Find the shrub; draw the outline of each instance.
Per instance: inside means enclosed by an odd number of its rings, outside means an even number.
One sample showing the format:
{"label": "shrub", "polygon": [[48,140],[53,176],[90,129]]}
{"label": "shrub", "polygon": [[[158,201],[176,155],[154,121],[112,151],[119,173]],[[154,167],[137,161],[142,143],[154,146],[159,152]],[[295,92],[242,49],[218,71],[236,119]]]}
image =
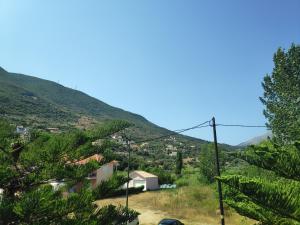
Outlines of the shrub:
{"label": "shrub", "polygon": [[175,182],[178,188],[179,187],[188,186],[189,184],[189,182],[188,181],[183,179],[180,179]]}

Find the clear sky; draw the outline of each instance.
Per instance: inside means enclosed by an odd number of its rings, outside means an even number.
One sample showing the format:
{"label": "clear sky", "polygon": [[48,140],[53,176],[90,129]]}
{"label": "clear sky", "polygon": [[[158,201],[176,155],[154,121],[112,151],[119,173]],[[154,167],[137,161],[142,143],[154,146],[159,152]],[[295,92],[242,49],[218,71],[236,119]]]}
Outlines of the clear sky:
{"label": "clear sky", "polygon": [[[117,1],[111,0],[104,1],[96,0],[0,0],[0,66],[11,72],[19,72],[55,81],[63,85],[83,91],[111,105],[142,115],[158,125],[172,130],[188,127],[215,117],[218,123],[263,125],[266,121],[262,113],[263,107],[258,98],[262,93],[261,82],[265,74],[271,72],[273,67],[272,56],[278,47],[288,48],[292,42],[300,45],[300,0],[230,0],[226,1],[218,0],[121,0]],[[263,128],[248,129],[238,128],[218,128],[218,141],[232,144],[236,144],[266,132]],[[192,131],[187,134],[212,141],[211,127]]]}

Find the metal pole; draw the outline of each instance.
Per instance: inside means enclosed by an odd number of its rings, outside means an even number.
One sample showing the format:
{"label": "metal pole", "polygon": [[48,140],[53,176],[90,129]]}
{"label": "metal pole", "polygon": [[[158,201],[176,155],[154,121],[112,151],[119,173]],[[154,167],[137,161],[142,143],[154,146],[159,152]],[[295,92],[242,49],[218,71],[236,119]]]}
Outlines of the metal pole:
{"label": "metal pole", "polygon": [[128,161],[127,176],[127,181],[126,196],[126,207],[128,211],[128,194],[129,182],[130,176],[129,178],[130,163],[130,151],[131,153],[130,148],[130,146],[128,142],[128,140],[126,140],[127,144],[128,152]]}
{"label": "metal pole", "polygon": [[126,143],[128,151],[128,160],[127,175],[127,181],[126,196],[126,208],[127,220],[126,224],[129,224],[129,215],[128,200],[128,195],[129,183],[130,175],[129,177],[130,165],[130,155],[131,151],[130,150],[130,145],[129,140],[126,136]]}
{"label": "metal pole", "polygon": [[[216,164],[217,176],[220,176],[220,172],[219,157],[218,146],[217,141],[216,126],[215,119],[213,116],[212,120],[213,132],[214,138],[214,142],[216,158]],[[221,225],[225,225],[224,213],[223,202],[222,192],[222,188],[220,180],[217,180],[218,187],[219,199],[219,203],[221,218]]]}

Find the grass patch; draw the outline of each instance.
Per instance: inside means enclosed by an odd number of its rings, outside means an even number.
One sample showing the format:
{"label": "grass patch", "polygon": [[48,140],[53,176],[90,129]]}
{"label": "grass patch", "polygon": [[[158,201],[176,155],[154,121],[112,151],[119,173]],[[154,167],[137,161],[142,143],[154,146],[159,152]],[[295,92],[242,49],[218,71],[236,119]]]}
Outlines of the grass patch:
{"label": "grass patch", "polygon": [[[203,217],[207,218],[207,222],[218,219],[219,217],[219,213],[218,209],[219,207],[218,196],[216,190],[216,185],[214,184],[209,185],[201,182],[201,178],[197,169],[189,167],[190,168],[185,168],[181,177],[177,179],[176,183],[178,187],[177,189],[173,189],[163,190],[159,192],[159,194],[153,196],[149,203],[155,208],[167,212],[171,215],[175,217],[187,220],[191,218],[197,219],[196,218],[203,219]],[[249,221],[238,215],[231,209],[225,205],[225,215],[230,222],[230,224],[249,224]]]}
{"label": "grass patch", "polygon": [[[216,190],[216,184],[209,185],[201,182],[199,178],[199,173],[197,169],[189,168],[185,168],[181,177],[179,177],[176,181],[185,185],[175,189],[167,189],[156,191],[151,191],[145,192],[135,195],[131,195],[129,198],[129,207],[141,213],[141,224],[151,225],[152,224],[157,224],[162,218],[176,218],[189,225],[214,225],[220,223],[220,217],[218,209],[219,205],[218,200],[218,196]],[[241,216],[236,213],[231,209],[225,205],[225,216],[226,224],[235,225],[249,225],[255,222]],[[112,204],[118,205],[120,204],[125,205],[125,197],[106,199],[98,202],[99,205]]]}

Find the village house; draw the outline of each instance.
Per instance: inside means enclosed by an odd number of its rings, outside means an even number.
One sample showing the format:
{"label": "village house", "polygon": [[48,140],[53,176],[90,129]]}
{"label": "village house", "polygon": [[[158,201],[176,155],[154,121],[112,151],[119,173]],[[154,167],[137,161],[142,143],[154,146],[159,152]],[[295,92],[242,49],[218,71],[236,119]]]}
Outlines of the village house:
{"label": "village house", "polygon": [[16,129],[16,133],[19,134],[24,135],[28,132],[27,128],[26,128],[22,126],[17,126]]}
{"label": "village house", "polygon": [[[102,181],[105,181],[112,177],[112,176],[115,170],[116,172],[118,165],[119,167],[119,162],[115,160],[112,161],[103,165],[99,168],[91,173],[87,175],[87,179],[90,181],[92,188],[94,188],[98,186]],[[93,160],[98,161],[96,162],[100,162],[105,158],[100,154],[95,154],[91,156],[82,160],[75,162],[75,164],[80,165],[84,165]],[[82,184],[78,184],[77,186],[76,184],[76,189],[81,187]]]}
{"label": "village house", "polygon": [[[157,176],[147,172],[143,171],[135,171],[131,172],[130,175],[129,175],[131,179],[129,182],[128,186],[129,188],[134,187],[139,187],[144,186],[144,187],[143,191],[150,190],[157,190],[159,189],[158,178]],[[127,183],[126,182],[123,186],[123,188],[125,188],[127,187]]]}
{"label": "village house", "polygon": [[169,156],[176,157],[177,156],[177,152],[175,151],[172,152],[171,153],[170,151]]}
{"label": "village house", "polygon": [[[103,165],[94,171],[87,175],[86,179],[89,180],[92,188],[96,188],[102,181],[105,181],[112,177],[114,172],[116,171],[119,165],[119,162],[115,160],[112,161]],[[100,154],[95,154],[91,156],[81,160],[75,162],[74,164],[77,165],[84,165],[93,160],[98,161],[96,162],[100,162],[105,158]],[[63,181],[50,180],[49,183],[53,188],[54,190],[58,190],[61,187],[65,185]],[[70,192],[79,191],[83,185],[82,182],[80,182],[70,189]]]}
{"label": "village house", "polygon": [[53,128],[49,127],[51,128],[46,128],[47,131],[51,133],[60,133],[61,132],[59,128]]}

